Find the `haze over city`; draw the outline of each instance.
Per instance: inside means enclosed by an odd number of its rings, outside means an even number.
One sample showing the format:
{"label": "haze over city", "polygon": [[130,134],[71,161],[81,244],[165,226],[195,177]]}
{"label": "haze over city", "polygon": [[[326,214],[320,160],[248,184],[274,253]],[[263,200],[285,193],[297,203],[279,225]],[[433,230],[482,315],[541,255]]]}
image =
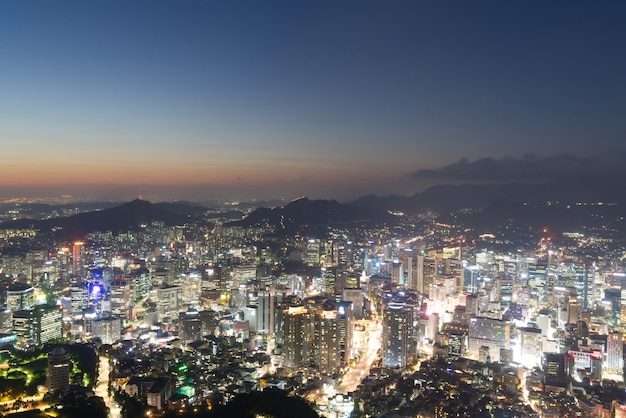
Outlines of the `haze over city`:
{"label": "haze over city", "polygon": [[475,182],[546,181],[578,174],[624,175],[621,165],[625,133],[626,75],[626,6],[621,2],[311,2],[30,1],[0,3],[0,105],[3,160],[0,169],[0,197],[70,195],[87,198],[130,198],[141,194],[150,199],[248,199],[291,198],[301,195],[347,201],[368,194],[412,194],[434,184]]}

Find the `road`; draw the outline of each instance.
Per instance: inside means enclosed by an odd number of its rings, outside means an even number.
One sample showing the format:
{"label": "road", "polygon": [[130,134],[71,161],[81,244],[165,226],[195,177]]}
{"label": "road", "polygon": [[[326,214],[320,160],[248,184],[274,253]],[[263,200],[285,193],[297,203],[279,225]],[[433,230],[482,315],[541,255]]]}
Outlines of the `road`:
{"label": "road", "polygon": [[343,377],[341,382],[335,391],[336,393],[345,394],[355,391],[357,387],[366,376],[368,376],[372,365],[377,358],[382,344],[382,325],[374,321],[369,321],[368,327],[369,335],[367,349],[359,359],[355,366],[350,368]]}
{"label": "road", "polygon": [[95,394],[100,397],[102,397],[106,405],[109,409],[109,416],[113,418],[119,418],[121,415],[121,411],[119,406],[109,394],[108,389],[109,383],[110,369],[109,358],[104,356],[100,356],[99,361],[99,373],[95,390]]}

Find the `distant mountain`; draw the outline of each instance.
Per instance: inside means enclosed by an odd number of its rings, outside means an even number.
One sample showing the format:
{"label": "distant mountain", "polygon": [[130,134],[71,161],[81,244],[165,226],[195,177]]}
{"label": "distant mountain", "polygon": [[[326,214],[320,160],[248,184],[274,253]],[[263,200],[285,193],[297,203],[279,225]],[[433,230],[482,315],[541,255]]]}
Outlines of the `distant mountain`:
{"label": "distant mountain", "polygon": [[373,195],[360,198],[350,203],[350,205],[379,210],[395,210],[411,213],[431,209],[442,213],[465,208],[483,209],[500,199],[505,199],[515,202],[525,203],[566,202],[596,202],[600,201],[622,203],[626,203],[626,196],[619,189],[614,186],[614,182],[603,179],[579,179],[570,181],[539,184],[519,183],[479,185],[471,184],[434,186],[408,197],[395,195],[383,197]]}
{"label": "distant mountain", "polygon": [[146,201],[138,199],[118,206],[98,211],[86,212],[71,216],[40,220],[22,219],[0,223],[0,229],[12,229],[33,228],[45,233],[54,231],[57,237],[73,240],[83,238],[85,234],[97,231],[106,231],[119,232],[138,229],[143,224],[159,221],[169,226],[180,225],[187,223],[190,217],[167,209],[167,205],[156,205]]}
{"label": "distant mountain", "polygon": [[567,232],[576,232],[586,234],[597,235],[607,238],[622,239],[626,238],[625,205],[620,203],[612,204],[594,205],[559,203],[526,204],[506,199],[498,199],[482,210],[473,213],[445,214],[437,218],[440,222],[459,225],[470,228],[479,234],[481,233],[510,230],[513,235],[517,234],[521,231],[536,232],[546,228],[550,231],[549,235]]}
{"label": "distant mountain", "polygon": [[322,230],[329,226],[351,226],[373,224],[395,223],[395,217],[384,211],[342,204],[334,200],[312,200],[305,197],[295,200],[283,207],[269,208],[259,208],[253,211],[241,221],[232,222],[226,225],[250,227],[257,225],[272,225],[279,231],[291,233],[303,230]]}

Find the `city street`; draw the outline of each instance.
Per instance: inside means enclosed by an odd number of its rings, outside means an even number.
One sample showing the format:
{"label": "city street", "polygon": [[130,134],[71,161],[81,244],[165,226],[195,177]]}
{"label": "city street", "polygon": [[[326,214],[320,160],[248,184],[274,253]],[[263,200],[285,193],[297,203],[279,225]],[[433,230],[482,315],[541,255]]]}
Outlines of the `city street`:
{"label": "city street", "polygon": [[97,381],[98,382],[95,388],[95,392],[96,396],[102,397],[106,405],[109,409],[109,415],[113,418],[119,418],[121,415],[121,411],[119,406],[111,396],[109,396],[108,389],[110,371],[109,358],[104,356],[99,356],[99,373]]}
{"label": "city street", "polygon": [[355,366],[350,368],[343,377],[341,383],[335,391],[337,393],[346,394],[355,391],[357,387],[368,374],[372,365],[378,356],[378,352],[382,344],[382,325],[373,320],[367,322],[367,331],[369,335],[367,340],[368,344],[366,350],[359,359]]}

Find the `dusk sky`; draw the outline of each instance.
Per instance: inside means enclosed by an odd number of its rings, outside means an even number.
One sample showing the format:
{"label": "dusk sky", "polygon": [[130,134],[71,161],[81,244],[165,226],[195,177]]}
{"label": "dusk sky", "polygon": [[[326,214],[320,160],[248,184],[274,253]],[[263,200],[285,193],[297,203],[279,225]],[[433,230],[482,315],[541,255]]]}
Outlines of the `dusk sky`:
{"label": "dusk sky", "polygon": [[0,1],[0,197],[71,194],[77,197],[129,199],[139,194],[152,199],[240,199],[291,198],[301,195],[347,201],[363,195],[413,194],[432,184],[500,181],[547,180],[579,172],[623,168],[626,145],[626,2],[622,1],[165,1],[22,1]]}

